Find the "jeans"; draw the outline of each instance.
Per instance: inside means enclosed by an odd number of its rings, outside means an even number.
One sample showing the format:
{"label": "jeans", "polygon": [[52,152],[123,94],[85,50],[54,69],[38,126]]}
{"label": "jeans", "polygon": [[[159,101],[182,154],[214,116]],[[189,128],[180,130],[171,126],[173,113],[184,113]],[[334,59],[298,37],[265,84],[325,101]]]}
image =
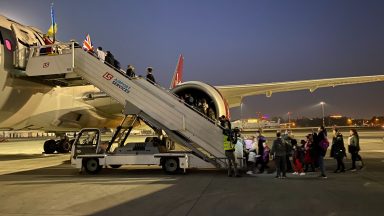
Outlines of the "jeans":
{"label": "jeans", "polygon": [[275,160],[276,168],[277,173],[276,176],[279,177],[281,176],[281,172],[283,177],[287,176],[286,175],[286,156],[275,156]]}
{"label": "jeans", "polygon": [[352,153],[351,152],[352,165],[352,169],[356,169],[356,161],[359,160],[361,161],[363,167],[362,157],[361,159],[361,157],[358,153],[357,151]]}
{"label": "jeans", "polygon": [[345,170],[345,166],[343,161],[343,157],[336,157],[337,165],[337,170],[344,171]]}
{"label": "jeans", "polygon": [[325,171],[324,160],[324,156],[320,155],[319,156],[318,160],[320,171],[322,176],[325,176]]}

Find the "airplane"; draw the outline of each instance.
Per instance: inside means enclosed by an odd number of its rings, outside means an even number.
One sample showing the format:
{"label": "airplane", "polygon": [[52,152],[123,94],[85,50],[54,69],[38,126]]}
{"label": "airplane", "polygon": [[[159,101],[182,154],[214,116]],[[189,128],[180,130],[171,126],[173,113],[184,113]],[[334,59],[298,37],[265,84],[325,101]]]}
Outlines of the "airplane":
{"label": "airplane", "polygon": [[[85,127],[99,127],[112,128],[116,127],[123,117],[121,113],[123,106],[107,95],[74,73],[35,77],[28,77],[25,73],[29,48],[33,46],[44,46],[43,32],[35,27],[25,25],[1,15],[0,16],[0,130],[40,130],[60,134],[76,131]],[[299,90],[308,90],[312,92],[319,88],[364,83],[384,81],[384,75],[365,76],[323,79],[282,82],[238,85],[215,86],[199,81],[182,81],[184,59],[180,55],[170,87],[170,91],[181,97],[192,95],[196,100],[206,99],[214,111],[216,119],[223,115],[230,118],[229,109],[240,105],[244,97],[259,95],[270,97],[275,93]],[[48,140],[44,143],[57,143],[57,152],[68,152],[70,147],[64,138],[59,140]]]}

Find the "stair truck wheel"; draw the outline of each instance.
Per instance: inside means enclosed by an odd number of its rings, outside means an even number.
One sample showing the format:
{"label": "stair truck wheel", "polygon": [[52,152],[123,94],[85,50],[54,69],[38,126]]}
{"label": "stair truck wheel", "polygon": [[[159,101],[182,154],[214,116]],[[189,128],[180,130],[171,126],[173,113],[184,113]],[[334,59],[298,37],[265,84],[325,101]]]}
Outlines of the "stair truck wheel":
{"label": "stair truck wheel", "polygon": [[110,165],[110,167],[116,169],[121,167],[123,165]]}
{"label": "stair truck wheel", "polygon": [[45,153],[48,154],[53,154],[56,150],[56,141],[51,139],[52,140],[49,140],[45,141],[43,148]]}
{"label": "stair truck wheel", "polygon": [[83,166],[88,174],[96,174],[103,168],[99,165],[99,161],[98,158],[85,158],[87,159],[83,159]]}
{"label": "stair truck wheel", "polygon": [[163,158],[162,163],[162,169],[168,174],[174,174],[178,173],[179,169],[179,162],[178,158],[172,157],[165,157],[167,158]]}
{"label": "stair truck wheel", "polygon": [[58,140],[57,142],[56,140],[57,147],[58,149],[56,150],[60,153],[68,153],[70,151],[71,145],[69,142],[70,141],[64,140]]}

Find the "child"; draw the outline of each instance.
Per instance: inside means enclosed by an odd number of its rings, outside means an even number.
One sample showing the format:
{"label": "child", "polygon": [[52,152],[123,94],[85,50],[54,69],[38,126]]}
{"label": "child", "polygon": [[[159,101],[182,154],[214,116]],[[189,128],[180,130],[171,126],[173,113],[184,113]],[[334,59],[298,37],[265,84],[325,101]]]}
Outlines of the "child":
{"label": "child", "polygon": [[264,143],[263,141],[263,152],[261,156],[257,158],[256,165],[257,168],[258,164],[261,164],[261,166],[258,173],[263,173],[266,168],[268,168],[267,164],[268,164],[269,161],[270,149],[265,141]]}
{"label": "child", "polygon": [[305,175],[305,173],[303,169],[304,153],[304,146],[298,146],[297,144],[293,146],[294,151],[293,155],[294,175]]}
{"label": "child", "polygon": [[247,172],[245,173],[251,175],[255,173],[256,158],[257,146],[257,142],[255,142],[255,137],[251,137],[254,142],[253,141],[252,146],[248,151],[248,162],[249,168]]}

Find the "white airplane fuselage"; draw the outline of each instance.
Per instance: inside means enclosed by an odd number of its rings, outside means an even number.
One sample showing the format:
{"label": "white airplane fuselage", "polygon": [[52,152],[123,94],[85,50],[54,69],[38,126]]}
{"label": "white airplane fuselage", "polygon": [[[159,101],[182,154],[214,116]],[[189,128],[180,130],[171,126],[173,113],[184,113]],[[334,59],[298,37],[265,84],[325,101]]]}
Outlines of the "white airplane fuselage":
{"label": "white airplane fuselage", "polygon": [[[43,33],[34,27],[26,26],[0,15],[0,130],[15,130],[30,129],[56,132],[61,131],[76,131],[85,127],[105,127],[109,128],[117,126],[122,118],[121,112],[124,107],[116,101],[85,81],[75,73],[63,75],[57,74],[53,77],[48,76],[28,77],[24,71],[28,62],[29,51],[31,46],[44,46]],[[182,65],[178,63],[172,83],[179,83],[170,90],[181,98],[194,98],[194,102],[191,106],[195,108],[199,107],[199,102],[206,101],[211,109],[215,119],[223,115],[230,118],[229,108],[240,106],[244,97],[256,95],[265,95],[269,98],[273,93],[302,90],[308,90],[312,92],[319,88],[384,81],[384,75],[363,76],[310,80],[279,82],[255,84],[223,86],[214,86],[198,81],[181,82],[182,72]]]}
{"label": "white airplane fuselage", "polygon": [[[105,127],[109,128],[117,126],[122,118],[121,112],[123,107],[114,100],[103,93],[97,88],[84,81],[77,82],[76,84],[61,83],[60,85],[55,85],[55,80],[48,77],[29,77],[24,73],[28,58],[28,48],[32,46],[44,46],[43,33],[39,30],[33,27],[23,25],[0,15],[0,34],[1,38],[0,49],[0,130],[16,130],[29,129],[51,131],[72,131],[87,127]],[[173,89],[175,94],[183,95],[192,92],[200,97],[204,97],[212,100],[215,111],[216,117],[223,115],[229,116],[228,107],[219,92],[214,87],[198,81],[182,83]]]}
{"label": "white airplane fuselage", "polygon": [[73,86],[64,87],[56,86],[38,79],[33,79],[26,77],[22,70],[15,68],[13,59],[15,50],[20,49],[21,45],[25,44],[24,38],[18,38],[15,34],[16,28],[24,32],[35,36],[33,45],[44,45],[41,38],[43,33],[32,27],[27,27],[0,15],[0,123],[0,130],[11,130],[34,129],[49,131],[71,131],[85,127],[115,127],[121,118],[121,112],[122,106],[109,97],[100,98],[92,100],[84,99],[87,95],[100,92],[100,90],[91,85]]}
{"label": "white airplane fuselage", "polygon": [[[85,95],[91,92],[99,92],[99,90],[91,85],[70,87],[51,87],[16,78],[9,78],[7,83],[12,84],[3,86],[0,95],[0,129],[18,130],[25,129],[35,129],[50,131],[71,131],[85,127],[115,127],[121,118],[120,113],[122,106],[109,97],[86,101],[83,99]],[[18,83],[18,87],[15,87],[15,83]]]}

